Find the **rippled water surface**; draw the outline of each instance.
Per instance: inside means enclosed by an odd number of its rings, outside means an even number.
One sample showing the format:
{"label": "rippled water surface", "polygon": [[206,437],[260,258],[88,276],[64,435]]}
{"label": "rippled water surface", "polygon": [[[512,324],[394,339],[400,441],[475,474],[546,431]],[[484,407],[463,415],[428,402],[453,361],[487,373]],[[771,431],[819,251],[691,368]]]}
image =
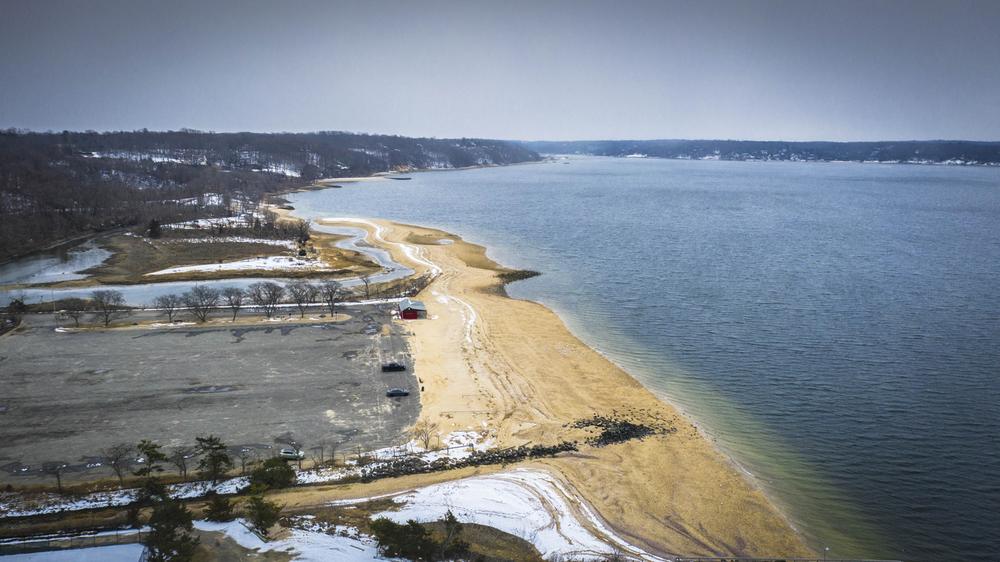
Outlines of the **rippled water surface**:
{"label": "rippled water surface", "polygon": [[293,204],[307,215],[372,216],[438,226],[489,246],[490,254],[505,264],[540,270],[544,275],[512,286],[513,295],[540,301],[557,310],[575,332],[690,413],[722,447],[753,474],[818,549],[829,545],[831,556],[897,557],[912,560],[995,559],[1000,551],[1000,291],[1000,169],[842,164],[707,162],[582,158],[560,163],[413,175],[413,181],[359,183],[342,189],[296,194]]}

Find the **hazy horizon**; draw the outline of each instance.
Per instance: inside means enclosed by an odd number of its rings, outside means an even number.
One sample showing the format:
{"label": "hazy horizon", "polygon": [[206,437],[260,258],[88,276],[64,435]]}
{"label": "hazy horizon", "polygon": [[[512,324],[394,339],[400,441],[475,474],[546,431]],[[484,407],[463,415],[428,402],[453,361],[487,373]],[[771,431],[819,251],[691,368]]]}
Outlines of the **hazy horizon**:
{"label": "hazy horizon", "polygon": [[807,141],[1000,140],[1000,65],[1000,2],[970,0],[957,3],[911,1],[808,3],[786,1],[632,2],[615,5],[592,1],[510,2],[501,6],[485,2],[323,2],[308,0],[284,3],[226,0],[208,3],[98,0],[88,2],[0,0],[5,16],[0,23],[0,126],[38,130],[176,130],[184,128],[221,132],[308,132],[332,130],[436,138],[472,137],[517,140],[742,140]]}
{"label": "hazy horizon", "polygon": [[674,138],[660,137],[638,138],[574,138],[562,139],[540,138],[497,138],[480,135],[469,135],[445,137],[414,134],[409,135],[371,131],[313,130],[292,131],[278,130],[270,131],[248,130],[203,130],[190,127],[180,127],[172,129],[153,129],[146,127],[131,129],[36,129],[17,127],[6,127],[21,132],[48,134],[57,134],[67,131],[71,133],[121,133],[145,131],[159,133],[188,131],[206,134],[312,134],[341,133],[355,135],[388,136],[399,136],[411,138],[445,139],[452,138],[475,138],[524,143],[541,142],[583,143],[590,142],[652,142],[661,141],[665,142],[676,141],[763,142],[788,143],[890,143],[930,142],[981,143],[987,144],[1000,143],[1000,135],[995,139],[927,138],[916,139],[912,138],[874,139],[859,140],[855,139],[835,140],[819,138],[815,139],[795,140],[776,138],[761,138],[757,139],[739,138]]}

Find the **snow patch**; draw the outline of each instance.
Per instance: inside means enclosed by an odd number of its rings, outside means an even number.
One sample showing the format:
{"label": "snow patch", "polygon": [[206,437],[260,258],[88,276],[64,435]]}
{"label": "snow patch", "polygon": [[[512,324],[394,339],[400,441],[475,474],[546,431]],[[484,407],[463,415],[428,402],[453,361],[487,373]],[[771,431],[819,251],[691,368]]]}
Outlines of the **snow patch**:
{"label": "snow patch", "polygon": [[613,534],[588,507],[572,498],[561,484],[547,472],[531,469],[517,469],[512,471],[488,476],[479,476],[433,485],[395,496],[394,501],[400,505],[398,510],[383,512],[372,517],[385,517],[399,523],[412,519],[421,522],[439,521],[450,510],[460,522],[491,526],[529,541],[540,551],[543,557],[566,556],[582,559],[600,559],[618,549],[648,560],[660,561],[664,559],[649,554]]}
{"label": "snow patch", "polygon": [[223,533],[245,548],[260,552],[275,551],[290,553],[293,560],[323,562],[334,560],[341,562],[367,562],[388,560],[379,556],[376,541],[371,537],[359,534],[355,529],[339,526],[325,526],[314,522],[308,517],[300,517],[293,520],[293,526],[288,537],[283,539],[265,542],[247,528],[246,524],[241,520],[226,522],[195,521],[194,525],[198,530]]}
{"label": "snow patch", "polygon": [[436,438],[440,446],[436,449],[425,449],[415,439],[403,445],[384,448],[371,451],[365,454],[375,462],[359,467],[351,460],[346,467],[326,468],[298,471],[297,476],[297,484],[312,484],[337,481],[350,477],[362,476],[387,462],[405,457],[415,457],[428,464],[440,459],[463,460],[478,452],[484,452],[494,447],[494,441],[483,433],[474,431],[456,431]]}
{"label": "snow patch", "polygon": [[228,237],[200,238],[181,238],[161,240],[161,242],[170,244],[177,243],[247,243],[268,245],[282,247],[294,250],[298,248],[297,242],[290,240],[280,240],[260,238],[242,237],[230,236]]}
{"label": "snow patch", "polygon": [[[360,467],[352,462],[346,467],[325,468],[297,471],[297,484],[310,484],[339,481],[349,477],[356,477],[401,457],[416,457],[429,464],[439,459],[462,460],[477,452],[483,452],[495,446],[493,440],[487,437],[485,432],[467,431],[456,431],[440,437],[440,448],[432,450],[423,449],[415,440],[400,446],[383,448],[366,453],[374,462]],[[12,493],[0,495],[0,517],[17,517],[111,507],[122,507],[134,501],[138,489],[127,489],[92,493],[74,500],[54,494],[27,496]],[[189,499],[203,496],[210,491],[225,495],[238,493],[249,486],[249,478],[236,476],[213,485],[207,481],[188,482],[167,486],[172,498]]]}
{"label": "snow patch", "polygon": [[253,226],[254,220],[259,218],[262,222],[264,218],[261,213],[246,213],[233,217],[222,217],[197,219],[163,225],[163,228],[170,229],[209,229],[214,227],[244,228]]}
{"label": "snow patch", "polygon": [[145,325],[145,327],[152,328],[170,328],[175,327],[192,326],[197,324],[194,322],[175,322],[171,323],[153,323]]}
{"label": "snow patch", "polygon": [[316,259],[281,256],[267,256],[214,264],[206,264],[179,266],[169,268],[145,274],[147,276],[165,275],[178,273],[236,271],[249,270],[297,270],[328,271],[329,269],[324,263]]}

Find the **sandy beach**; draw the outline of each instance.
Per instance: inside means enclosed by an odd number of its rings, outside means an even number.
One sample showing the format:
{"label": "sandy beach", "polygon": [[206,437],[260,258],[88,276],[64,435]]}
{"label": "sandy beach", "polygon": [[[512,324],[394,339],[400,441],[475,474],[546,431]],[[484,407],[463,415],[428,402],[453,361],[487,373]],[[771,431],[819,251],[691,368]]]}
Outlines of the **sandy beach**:
{"label": "sandy beach", "polygon": [[[809,556],[813,554],[793,528],[760,491],[677,410],[648,391],[631,376],[573,336],[555,313],[536,303],[507,298],[496,275],[507,270],[486,257],[485,249],[443,231],[376,220],[326,219],[319,224],[349,224],[369,230],[369,241],[390,250],[394,258],[420,272],[435,271],[438,278],[418,296],[428,305],[428,319],[408,322],[417,375],[423,386],[421,419],[438,424],[442,433],[460,430],[484,431],[500,446],[555,443],[565,440],[580,440],[580,452],[517,466],[543,469],[562,482],[580,511],[595,511],[599,520],[640,554],[704,556]],[[599,448],[584,444],[585,433],[566,424],[598,414],[614,414],[675,428],[676,432]],[[403,478],[379,484],[381,494],[412,487],[421,479]],[[371,487],[335,491],[334,496],[371,494]]]}

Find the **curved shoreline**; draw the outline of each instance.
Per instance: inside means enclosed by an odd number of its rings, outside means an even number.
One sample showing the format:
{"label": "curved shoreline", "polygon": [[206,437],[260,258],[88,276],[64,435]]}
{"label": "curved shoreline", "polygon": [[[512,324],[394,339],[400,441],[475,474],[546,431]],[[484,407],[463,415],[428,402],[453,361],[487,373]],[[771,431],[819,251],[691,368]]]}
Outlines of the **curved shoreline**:
{"label": "curved shoreline", "polygon": [[[695,555],[757,555],[808,556],[813,554],[788,520],[738,463],[714,446],[678,408],[650,392],[622,368],[580,340],[557,314],[539,303],[508,298],[500,293],[497,272],[510,271],[486,256],[486,249],[441,230],[368,219],[349,219],[354,224],[364,224],[375,242],[385,244],[397,261],[409,263],[415,270],[441,269],[436,279],[422,294],[433,320],[413,323],[415,368],[428,390],[422,395],[422,419],[442,424],[442,431],[488,427],[501,446],[557,440],[575,436],[564,425],[588,415],[628,409],[634,415],[667,419],[683,430],[674,435],[597,449],[587,448],[578,454],[529,464],[549,471],[572,487],[612,529],[649,552]],[[550,369],[562,361],[575,367],[559,373]],[[425,244],[413,240],[448,239],[450,244]]]}
{"label": "curved shoreline", "polygon": [[[405,323],[412,334],[413,370],[420,382],[421,419],[438,424],[440,434],[474,430],[499,448],[576,441],[579,451],[521,463],[521,468],[545,471],[577,521],[606,544],[648,561],[671,556],[755,556],[800,557],[813,555],[791,524],[757,487],[674,406],[660,399],[619,366],[575,336],[557,314],[540,303],[507,297],[500,274],[511,272],[487,256],[486,248],[441,230],[377,220],[340,218],[316,221],[321,225],[347,225],[365,230],[365,238],[388,254],[393,262],[412,270],[415,276],[430,274],[432,280],[419,296],[428,304],[428,319]],[[342,498],[371,497],[380,491],[392,494],[433,481],[444,482],[468,476],[470,471],[452,471],[434,476],[393,478],[376,483],[280,492],[298,512]],[[594,434],[571,424],[599,414],[650,425],[676,428],[675,432],[599,447],[585,441]],[[493,473],[498,469],[476,469],[473,474]]]}

